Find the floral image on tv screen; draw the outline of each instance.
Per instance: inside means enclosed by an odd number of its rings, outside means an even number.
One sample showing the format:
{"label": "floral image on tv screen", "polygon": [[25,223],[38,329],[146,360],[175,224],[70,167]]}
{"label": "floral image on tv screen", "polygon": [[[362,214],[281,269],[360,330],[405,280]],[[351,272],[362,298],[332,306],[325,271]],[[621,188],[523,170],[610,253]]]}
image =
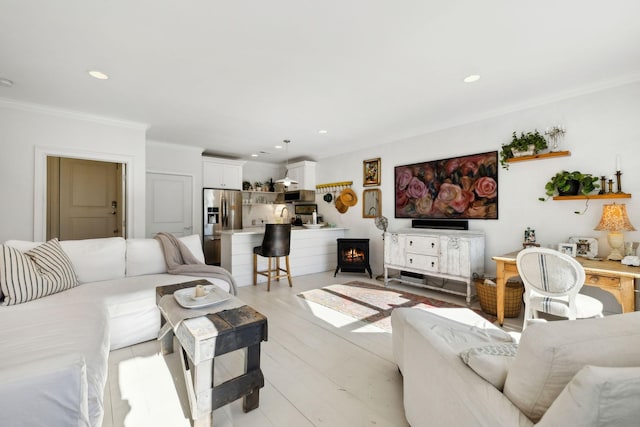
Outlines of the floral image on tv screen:
{"label": "floral image on tv screen", "polygon": [[395,166],[395,218],[498,219],[498,151],[485,153],[400,166]]}

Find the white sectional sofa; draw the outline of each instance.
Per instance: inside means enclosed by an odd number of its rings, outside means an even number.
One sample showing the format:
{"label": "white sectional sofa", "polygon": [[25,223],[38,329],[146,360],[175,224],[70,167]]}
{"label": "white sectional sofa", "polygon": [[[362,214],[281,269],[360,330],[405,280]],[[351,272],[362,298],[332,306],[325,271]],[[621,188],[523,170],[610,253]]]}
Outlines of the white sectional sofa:
{"label": "white sectional sofa", "polygon": [[393,354],[403,376],[403,397],[406,417],[412,427],[461,426],[513,427],[518,426],[622,426],[638,425],[640,417],[640,312],[574,321],[556,321],[529,325],[517,342],[513,337],[467,309],[436,309],[430,312],[413,308],[399,308],[392,312]]}
{"label": "white sectional sofa", "polygon": [[[74,288],[20,304],[0,307],[0,426],[100,426],[103,418],[103,392],[106,383],[109,351],[156,338],[160,327],[160,315],[156,306],[155,287],[198,279],[196,277],[167,274],[165,261],[159,242],[153,239],[137,239],[108,238],[59,242],[72,263],[80,284]],[[180,238],[200,261],[204,260],[199,235]],[[4,243],[25,253],[41,243],[12,240]],[[229,284],[219,279],[206,278],[228,292]]]}

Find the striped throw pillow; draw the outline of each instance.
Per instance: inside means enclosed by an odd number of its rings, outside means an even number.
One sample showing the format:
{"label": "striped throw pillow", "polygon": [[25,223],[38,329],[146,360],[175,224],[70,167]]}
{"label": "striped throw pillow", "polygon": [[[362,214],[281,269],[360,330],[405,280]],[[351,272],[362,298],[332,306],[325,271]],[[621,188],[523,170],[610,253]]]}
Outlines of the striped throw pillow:
{"label": "striped throw pillow", "polygon": [[77,286],[78,282],[72,263],[61,247],[57,239],[53,239],[24,253],[14,248],[4,245],[0,245],[0,286],[4,298],[2,302],[4,306],[19,304],[69,289]]}

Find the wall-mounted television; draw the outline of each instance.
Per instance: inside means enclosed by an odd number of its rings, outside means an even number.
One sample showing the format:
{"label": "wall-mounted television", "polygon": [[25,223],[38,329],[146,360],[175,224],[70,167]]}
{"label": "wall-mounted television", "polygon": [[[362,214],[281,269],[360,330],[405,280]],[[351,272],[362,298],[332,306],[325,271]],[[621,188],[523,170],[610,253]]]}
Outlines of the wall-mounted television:
{"label": "wall-mounted television", "polygon": [[395,217],[417,219],[498,219],[498,151],[483,153],[398,166],[394,167],[395,185]]}

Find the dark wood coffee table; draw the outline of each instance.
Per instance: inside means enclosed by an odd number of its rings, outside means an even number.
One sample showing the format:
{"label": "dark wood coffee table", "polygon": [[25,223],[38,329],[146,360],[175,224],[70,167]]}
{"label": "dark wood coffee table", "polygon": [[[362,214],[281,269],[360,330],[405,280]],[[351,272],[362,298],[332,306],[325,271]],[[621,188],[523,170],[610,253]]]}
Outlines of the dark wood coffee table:
{"label": "dark wood coffee table", "polygon": [[[264,386],[264,378],[260,366],[260,343],[267,340],[267,318],[247,305],[216,312],[216,306],[212,305],[210,314],[181,321],[175,329],[175,335],[181,347],[183,368],[194,426],[212,426],[212,411],[242,397],[244,413],[259,407],[259,389]],[[215,357],[246,347],[245,358],[245,373],[215,386],[213,380]],[[207,281],[197,280],[196,281],[157,287],[156,291],[157,303],[165,295],[171,295],[177,290],[195,286],[199,284],[211,284]],[[160,338],[163,354],[173,353],[173,339],[174,325],[168,325],[162,330],[166,333]],[[163,317],[163,323],[169,321]]]}

